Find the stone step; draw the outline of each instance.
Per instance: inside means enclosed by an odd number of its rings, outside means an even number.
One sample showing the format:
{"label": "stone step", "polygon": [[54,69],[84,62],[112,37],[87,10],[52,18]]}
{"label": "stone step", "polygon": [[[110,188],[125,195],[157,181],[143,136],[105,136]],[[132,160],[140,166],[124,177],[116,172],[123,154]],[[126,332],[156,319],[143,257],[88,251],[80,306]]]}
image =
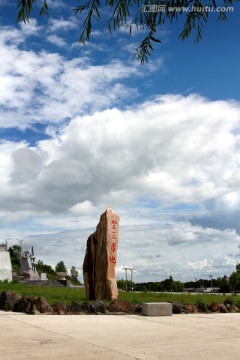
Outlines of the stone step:
{"label": "stone step", "polygon": [[143,303],[142,314],[142,315],[147,316],[171,316],[172,314],[172,305],[171,303],[163,302],[157,302],[153,303]]}

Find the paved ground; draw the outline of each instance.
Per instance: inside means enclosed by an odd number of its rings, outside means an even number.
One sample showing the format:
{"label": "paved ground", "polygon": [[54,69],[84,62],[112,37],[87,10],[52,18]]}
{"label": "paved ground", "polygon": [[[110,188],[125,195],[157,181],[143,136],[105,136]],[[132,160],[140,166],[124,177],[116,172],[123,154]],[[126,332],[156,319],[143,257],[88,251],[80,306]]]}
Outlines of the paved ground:
{"label": "paved ground", "polygon": [[131,315],[120,316],[86,315],[61,316],[43,315],[33,316],[22,314],[0,312],[0,360],[40,359],[49,360],[120,360],[141,359],[145,360],[160,359],[209,360],[213,359],[220,360],[240,360],[240,314],[210,314],[176,315],[169,317],[146,317]]}

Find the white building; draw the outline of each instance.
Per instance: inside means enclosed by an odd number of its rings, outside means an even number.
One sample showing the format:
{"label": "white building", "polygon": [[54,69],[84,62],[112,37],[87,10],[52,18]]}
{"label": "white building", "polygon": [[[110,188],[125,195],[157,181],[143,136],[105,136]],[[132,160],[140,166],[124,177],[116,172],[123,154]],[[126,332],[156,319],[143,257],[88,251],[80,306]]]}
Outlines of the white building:
{"label": "white building", "polygon": [[0,243],[0,281],[2,281],[7,280],[11,282],[12,280],[12,268],[11,264],[10,255],[8,251],[7,250],[7,242],[5,243]]}

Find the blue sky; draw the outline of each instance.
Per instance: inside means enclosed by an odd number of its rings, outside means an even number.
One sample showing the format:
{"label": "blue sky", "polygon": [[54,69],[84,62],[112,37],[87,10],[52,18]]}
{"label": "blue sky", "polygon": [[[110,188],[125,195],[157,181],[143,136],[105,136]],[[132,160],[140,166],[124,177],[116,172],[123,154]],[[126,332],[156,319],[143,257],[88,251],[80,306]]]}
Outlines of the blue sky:
{"label": "blue sky", "polygon": [[131,56],[145,34],[134,31],[131,39],[125,29],[118,30],[111,36],[101,25],[94,28],[91,42],[85,46],[79,45],[80,21],[61,1],[51,2],[49,18],[34,16],[28,25],[17,24],[15,8],[1,0],[0,36],[0,238],[12,245],[21,239],[27,251],[33,244],[38,258],[52,265],[63,259],[68,267],[75,266],[81,271],[87,237],[96,227],[99,217],[109,204],[120,215],[121,221],[117,269],[117,278],[124,278],[124,265],[134,268],[134,281],[159,281],[171,275],[177,280],[185,281],[202,277],[230,275],[239,259],[240,158],[239,153],[240,136],[239,69],[239,5],[229,16],[228,22],[217,22],[215,14],[210,14],[200,43],[194,45],[193,36],[184,42],[178,39],[182,23],[167,24],[158,32],[163,44],[157,45],[150,61],[143,66],[136,60]]}

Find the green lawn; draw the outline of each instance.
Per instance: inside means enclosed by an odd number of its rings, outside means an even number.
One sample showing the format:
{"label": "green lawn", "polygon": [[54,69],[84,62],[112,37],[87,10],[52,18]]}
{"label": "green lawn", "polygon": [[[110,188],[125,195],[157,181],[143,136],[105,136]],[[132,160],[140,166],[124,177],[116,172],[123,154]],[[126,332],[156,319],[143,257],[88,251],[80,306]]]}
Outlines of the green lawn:
{"label": "green lawn", "polygon": [[32,286],[24,284],[18,283],[8,283],[0,282],[0,293],[7,290],[14,291],[22,295],[29,296],[34,295],[37,297],[44,297],[48,301],[50,305],[54,305],[58,302],[62,302],[69,305],[72,301],[81,302],[85,300],[85,289],[74,288],[54,287],[36,286]]}
{"label": "green lawn", "polygon": [[[203,303],[206,305],[214,301],[218,303],[223,303],[225,299],[229,297],[229,296],[217,294],[188,294],[184,293],[180,294],[166,293],[141,292],[138,293],[132,292],[127,293],[123,292],[119,292],[119,299],[127,300],[135,304],[142,302],[171,302],[175,303],[180,302],[187,304],[192,304]],[[231,297],[236,305],[240,305],[240,296],[238,295],[231,296]]]}
{"label": "green lawn", "polygon": [[[21,295],[29,296],[34,295],[37,297],[43,296],[52,306],[59,301],[69,305],[72,301],[81,302],[85,301],[85,292],[83,288],[66,288],[60,287],[58,288],[41,286],[41,287],[17,283],[10,283],[0,282],[0,294],[4,291],[8,290],[17,292]],[[220,295],[200,294],[196,295],[192,294],[180,294],[158,293],[141,292],[137,293],[133,292],[128,292],[128,293],[120,291],[119,294],[119,300],[127,300],[134,304],[145,302],[174,302],[172,303],[182,302],[188,304],[204,303],[206,305],[214,300],[218,303],[222,303],[228,296],[224,295]],[[233,300],[236,305],[240,306],[240,295],[232,296]]]}

